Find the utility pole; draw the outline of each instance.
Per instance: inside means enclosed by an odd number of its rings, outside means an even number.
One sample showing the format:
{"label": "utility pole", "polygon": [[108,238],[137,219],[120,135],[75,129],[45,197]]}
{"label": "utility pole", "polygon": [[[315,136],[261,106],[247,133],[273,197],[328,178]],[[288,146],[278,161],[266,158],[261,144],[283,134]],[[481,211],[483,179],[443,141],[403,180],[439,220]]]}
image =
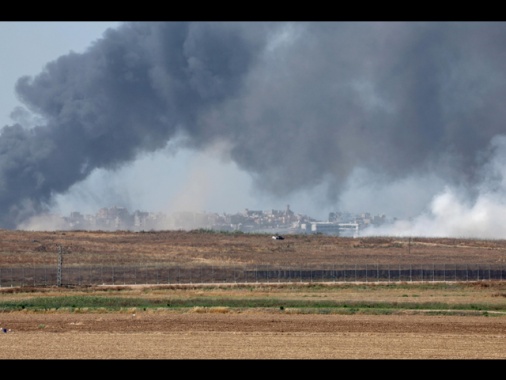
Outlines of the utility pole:
{"label": "utility pole", "polygon": [[65,254],[66,253],[61,245],[58,245],[58,254],[57,273],[57,287],[61,287],[62,279],[63,258],[63,254]]}

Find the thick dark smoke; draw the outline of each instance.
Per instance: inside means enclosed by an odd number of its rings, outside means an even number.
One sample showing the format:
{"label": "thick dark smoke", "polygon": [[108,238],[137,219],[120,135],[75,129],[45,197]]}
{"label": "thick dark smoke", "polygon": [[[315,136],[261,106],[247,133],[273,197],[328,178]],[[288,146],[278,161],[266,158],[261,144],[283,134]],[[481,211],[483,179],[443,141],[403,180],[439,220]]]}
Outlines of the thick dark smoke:
{"label": "thick dark smoke", "polygon": [[328,199],[337,200],[353,169],[364,168],[389,180],[434,173],[452,184],[477,189],[491,139],[506,132],[506,23],[326,22],[309,23],[149,22],[145,23],[127,23],[116,29],[110,29],[82,54],[72,53],[49,63],[38,76],[20,78],[16,86],[17,94],[31,112],[44,118],[45,124],[30,129],[17,125],[3,127],[0,137],[0,228],[15,228],[20,222],[49,208],[54,196],[65,192],[97,168],[115,169],[144,153],[164,148],[169,141],[182,136],[186,147],[201,149],[218,142],[226,142],[231,157],[241,168],[251,173],[259,188],[276,195],[313,187],[323,182],[328,183]]}

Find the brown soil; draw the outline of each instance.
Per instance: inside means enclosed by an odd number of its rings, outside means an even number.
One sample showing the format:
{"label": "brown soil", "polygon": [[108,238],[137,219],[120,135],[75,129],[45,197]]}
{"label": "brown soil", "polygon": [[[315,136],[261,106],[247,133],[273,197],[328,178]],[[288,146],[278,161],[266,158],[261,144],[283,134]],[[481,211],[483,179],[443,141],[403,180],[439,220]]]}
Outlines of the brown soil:
{"label": "brown soil", "polygon": [[506,318],[459,316],[428,316],[412,315],[408,316],[328,315],[297,315],[249,312],[241,313],[187,313],[153,312],[86,314],[54,313],[48,314],[15,312],[0,315],[3,324],[11,326],[11,331],[0,335],[0,359],[506,359]]}

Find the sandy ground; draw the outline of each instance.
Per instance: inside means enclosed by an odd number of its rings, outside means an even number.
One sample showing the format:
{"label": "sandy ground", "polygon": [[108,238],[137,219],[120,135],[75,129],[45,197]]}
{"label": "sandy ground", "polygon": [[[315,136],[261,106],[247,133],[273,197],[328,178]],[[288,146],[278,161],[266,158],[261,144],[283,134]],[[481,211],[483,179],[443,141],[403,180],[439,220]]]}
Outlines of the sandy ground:
{"label": "sandy ground", "polygon": [[133,313],[40,313],[12,312],[0,314],[0,325],[8,331],[0,334],[0,359],[506,359],[506,317],[401,315],[313,315],[260,312],[228,313],[183,313],[142,311]]}

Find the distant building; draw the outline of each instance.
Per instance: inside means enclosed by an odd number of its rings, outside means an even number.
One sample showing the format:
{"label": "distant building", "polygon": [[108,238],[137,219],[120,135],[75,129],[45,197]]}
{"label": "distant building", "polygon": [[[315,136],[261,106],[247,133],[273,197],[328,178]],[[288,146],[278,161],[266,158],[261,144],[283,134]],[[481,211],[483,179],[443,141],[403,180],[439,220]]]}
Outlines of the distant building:
{"label": "distant building", "polygon": [[338,223],[339,230],[340,234],[340,236],[353,237],[358,237],[360,225],[357,223]]}
{"label": "distant building", "polygon": [[328,221],[318,221],[306,215],[294,213],[287,204],[285,210],[253,210],[245,209],[243,213],[229,214],[224,214],[181,211],[170,214],[136,211],[130,214],[126,208],[122,207],[101,208],[95,215],[83,215],[76,211],[71,213],[69,217],[63,218],[65,228],[99,230],[136,230],[134,231],[165,229],[189,229],[204,228],[216,230],[270,233],[274,231],[285,234],[302,233],[318,233],[339,236],[350,236],[357,237],[360,231],[372,225],[379,225],[387,222],[385,215],[371,216],[370,212],[356,215],[346,212],[333,212],[329,213]]}
{"label": "distant building", "polygon": [[329,222],[313,222],[311,223],[310,224],[311,232],[314,233],[319,233],[328,235],[332,235],[339,236],[339,225],[335,223]]}

